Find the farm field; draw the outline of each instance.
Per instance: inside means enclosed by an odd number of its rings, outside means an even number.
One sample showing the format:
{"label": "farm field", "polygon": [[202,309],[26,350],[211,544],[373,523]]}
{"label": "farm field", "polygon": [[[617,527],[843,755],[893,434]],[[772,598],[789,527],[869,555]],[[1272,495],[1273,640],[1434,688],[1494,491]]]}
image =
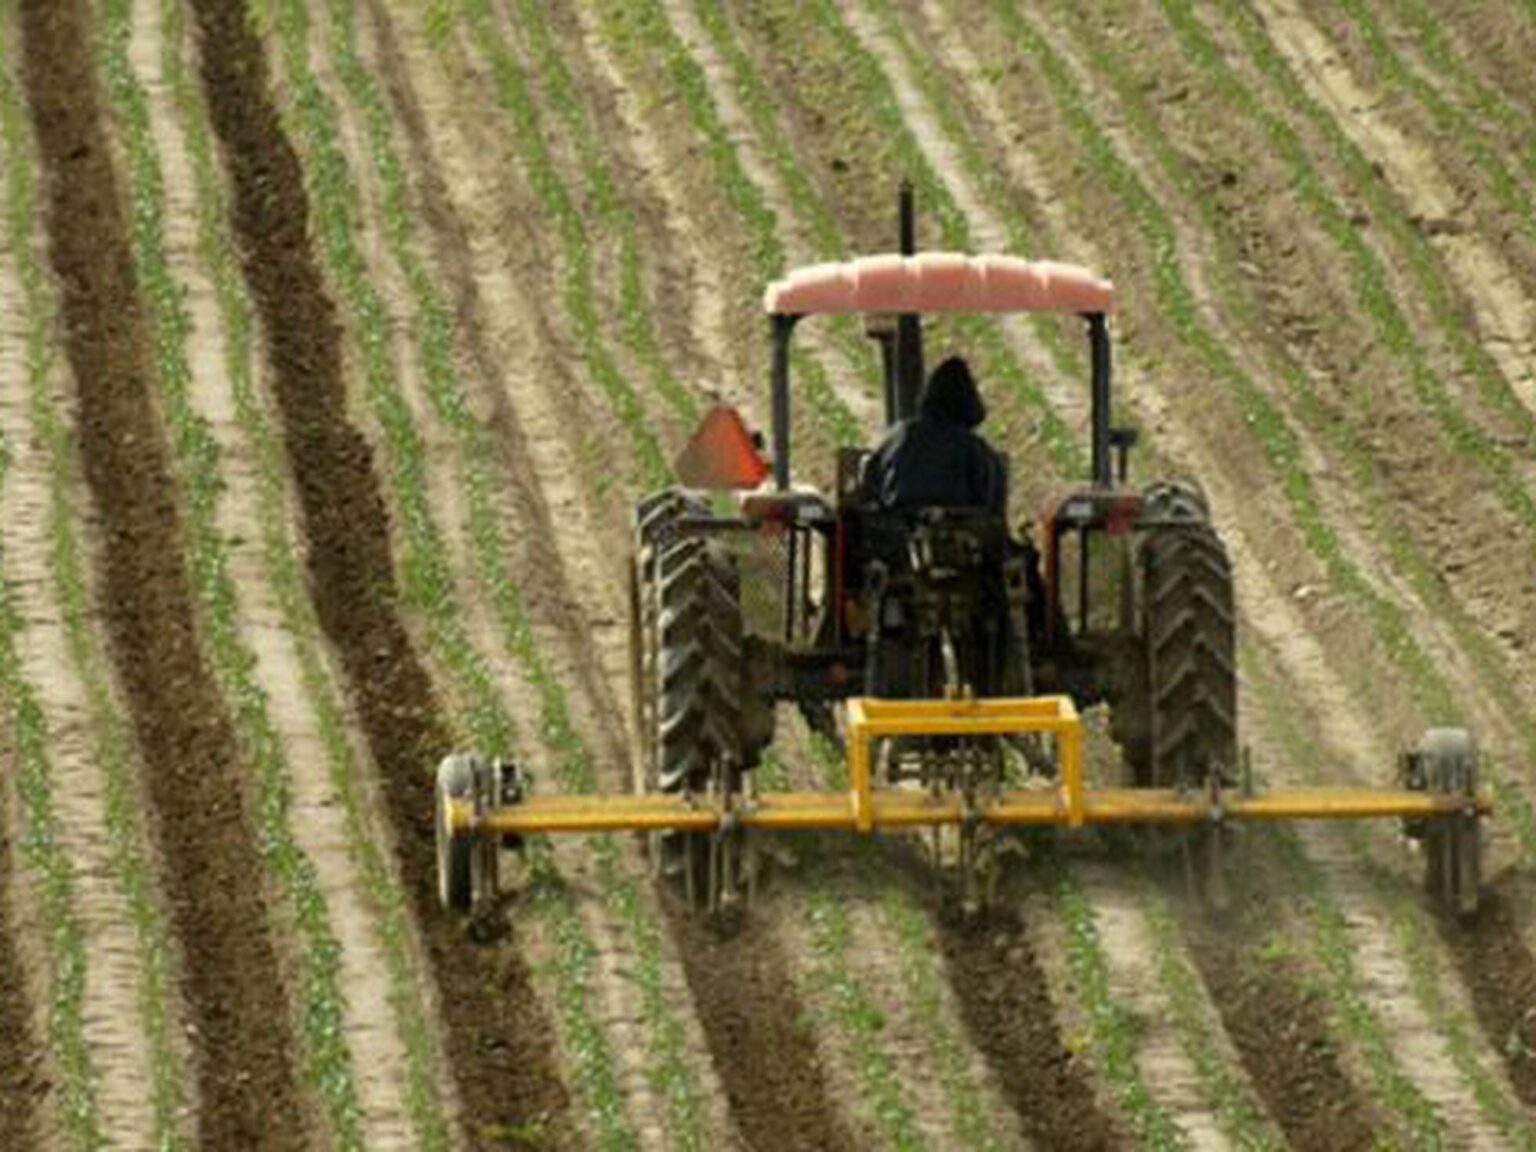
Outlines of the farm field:
{"label": "farm field", "polygon": [[[1536,1149],[1536,57],[1533,0],[1104,0],[0,0],[0,1149],[868,1149]],[[1242,738],[1267,784],[1391,784],[1397,755],[1433,723],[1474,729],[1496,813],[1485,829],[1485,900],[1475,920],[1451,921],[1421,893],[1422,862],[1391,826],[1337,825],[1251,830],[1231,867],[1235,909],[1219,919],[1118,839],[1090,836],[1008,875],[1002,909],[972,926],[939,915],[932,879],[897,842],[786,841],[740,930],[717,932],[656,884],[635,838],[563,838],[533,847],[495,911],[468,924],[437,909],[431,769],[455,747],[517,757],[545,792],[628,791],[632,774],[626,553],[635,501],[665,484],[695,422],[717,400],[769,423],[764,285],[795,265],[893,249],[901,179],[915,186],[921,247],[1073,260],[1114,279],[1119,412],[1142,433],[1131,477],[1198,476],[1233,558],[1239,617]],[[1086,474],[1089,397],[1078,326],[1047,319],[937,325],[932,352],[963,350],[977,367],[1021,511]],[[879,436],[879,359],[853,323],[829,323],[796,358],[796,468],[827,489],[836,451]],[[786,718],[766,777],[799,789],[843,784],[838,757]]]}

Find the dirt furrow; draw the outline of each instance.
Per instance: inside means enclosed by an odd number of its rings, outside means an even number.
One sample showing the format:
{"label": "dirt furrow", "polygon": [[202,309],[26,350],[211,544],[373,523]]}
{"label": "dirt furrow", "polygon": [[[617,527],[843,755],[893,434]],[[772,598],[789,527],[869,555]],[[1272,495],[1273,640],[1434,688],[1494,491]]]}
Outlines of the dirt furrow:
{"label": "dirt furrow", "polygon": [[[881,903],[911,899],[914,908],[924,908],[916,894],[877,894],[876,887],[906,882],[877,867],[870,857],[855,856],[853,862],[859,873],[850,886],[834,885],[830,898],[846,904],[849,923],[850,972],[880,1015],[880,1047],[896,1072],[902,1095],[915,1119],[915,1126],[933,1147],[987,1147],[995,1149],[1019,1149],[1027,1146],[997,1079],[981,1051],[967,1042],[953,989],[936,980],[934,1021],[919,1013],[906,963],[921,963],[893,946],[891,922],[881,914]],[[942,973],[942,960],[934,968]]]}
{"label": "dirt furrow", "polygon": [[1463,984],[1467,987],[1484,1032],[1503,1057],[1506,1071],[1518,1097],[1528,1108],[1536,1108],[1536,964],[1516,904],[1504,896],[1497,883],[1485,891],[1475,924],[1449,922],[1444,925],[1444,941],[1455,957]]}
{"label": "dirt furrow", "polygon": [[1330,1032],[1327,1002],[1283,942],[1286,917],[1261,885],[1241,884],[1233,898],[1242,915],[1213,925],[1198,910],[1185,916],[1185,932],[1203,980],[1220,1009],[1224,1026],[1269,1112],[1293,1146],[1310,1149],[1356,1149],[1372,1146],[1375,1134],[1385,1129],[1384,1118],[1353,1084]]}
{"label": "dirt furrow", "polygon": [[[1530,952],[1513,928],[1507,905],[1491,916],[1468,922],[1438,917],[1415,894],[1423,866],[1416,854],[1405,854],[1393,828],[1317,828],[1303,832],[1310,855],[1327,864],[1346,934],[1361,938],[1353,961],[1364,985],[1398,987],[1407,979],[1416,986],[1379,1004],[1383,1014],[1399,1018],[1387,1034],[1456,1133],[1479,1146],[1500,1142],[1487,1123],[1496,1122],[1515,1144],[1530,1128],[1509,1101],[1517,1096],[1520,1067],[1531,1049],[1508,1041],[1518,1033],[1533,983]],[[1262,674],[1249,679],[1250,690],[1270,699],[1292,699],[1305,692],[1314,702],[1305,719],[1265,706],[1265,724],[1249,728],[1257,750],[1270,747],[1286,778],[1302,784],[1368,779],[1372,769],[1393,754],[1382,734],[1361,727],[1349,685],[1329,679],[1284,679],[1291,674],[1261,654]],[[1384,952],[1387,937],[1395,937],[1401,951]],[[1466,1023],[1475,1018],[1483,1026],[1481,1035]],[[1354,849],[1345,858],[1344,839]]]}
{"label": "dirt furrow", "polygon": [[260,852],[243,813],[242,760],[214,679],[199,651],[172,474],[151,391],[148,340],[117,182],[99,115],[86,5],[35,2],[22,6],[27,49],[23,72],[46,173],[51,261],[61,282],[68,353],[76,382],[81,456],[102,529],[102,611],[145,764],[175,928],[183,947],[189,1023],[196,1033],[201,1138],[211,1146],[237,1146],[264,1138],[286,1147],[303,1143],[306,1120],[294,1079],[294,1045],[286,997],[267,923]]}
{"label": "dirt furrow", "polygon": [[567,1094],[556,1068],[546,1020],[515,942],[480,948],[436,909],[428,770],[448,748],[447,730],[433,687],[401,622],[385,506],[371,450],[348,419],[340,330],[310,245],[302,172],[268,90],[266,57],[243,5],[201,0],[193,5],[202,31],[202,74],[214,129],[223,147],[234,190],[234,220],[243,242],[246,277],[264,326],[271,382],[293,473],[306,537],[305,557],[318,618],[339,659],[374,760],[410,900],[421,922],[469,1140],[484,1145],[517,1133],[541,1133],[551,1140],[566,1131]]}
{"label": "dirt furrow", "polygon": [[[622,683],[627,674],[617,558],[601,541],[626,532],[619,493],[593,499],[602,486],[582,467],[580,397],[560,359],[556,322],[528,301],[540,299],[537,263],[519,246],[508,247],[496,221],[500,213],[527,215],[507,191],[459,200],[447,190],[488,186],[493,179],[483,166],[501,151],[495,127],[464,110],[478,107],[472,98],[440,99],[437,73],[442,64],[421,41],[414,14],[398,22],[376,7],[373,14],[381,39],[380,59],[421,180],[431,223],[477,363],[476,384],[490,408],[503,465],[517,481],[518,501],[531,526],[518,548],[536,616],[555,625],[548,633],[575,702],[592,719],[589,731],[605,787],[622,788],[628,776]],[[822,1087],[813,1046],[797,1024],[802,1014],[770,933],[747,941],[723,941],[667,908],[675,948],[736,1127],[752,1146],[845,1145]],[[504,328],[509,317],[521,317],[522,368],[541,385],[513,387],[504,362],[491,356],[483,341],[519,337]],[[449,85],[472,83],[463,73]]]}
{"label": "dirt furrow", "polygon": [[[1411,987],[1411,975],[1381,903],[1370,893],[1359,861],[1342,838],[1325,834],[1322,830],[1308,829],[1302,838],[1309,856],[1327,871],[1330,891],[1338,902],[1342,918],[1343,942],[1350,950],[1352,965],[1359,974],[1360,993],[1372,1006],[1404,1072],[1443,1119],[1448,1132],[1469,1147],[1494,1148],[1504,1141],[1479,1112],[1477,1102],[1448,1050],[1445,1037],[1436,1027]],[[1491,921],[1476,926],[1466,925],[1452,930],[1488,936]],[[1480,959],[1486,962],[1494,960],[1482,949]],[[1501,969],[1506,976],[1512,976],[1507,963]],[[1456,996],[1459,990],[1447,990],[1446,996]]]}
{"label": "dirt furrow", "polygon": [[[1096,1104],[1094,1076],[1085,1057],[1067,1044],[1028,915],[1006,910],[973,925],[948,929],[940,937],[958,1005],[972,1040],[984,1054],[1018,1120],[1021,1129],[1035,1147],[1043,1149],[1102,1150],[1120,1147],[1123,1139],[1106,1112]],[[1018,900],[1017,891],[1003,897],[1010,905]]]}

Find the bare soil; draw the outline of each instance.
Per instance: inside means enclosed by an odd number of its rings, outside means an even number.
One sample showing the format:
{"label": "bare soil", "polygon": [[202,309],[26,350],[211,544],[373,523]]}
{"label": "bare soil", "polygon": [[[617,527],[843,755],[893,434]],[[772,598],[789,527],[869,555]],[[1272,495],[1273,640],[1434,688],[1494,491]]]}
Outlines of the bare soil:
{"label": "bare soil", "polygon": [[211,1147],[298,1147],[306,1142],[306,1117],[295,1080],[295,1044],[263,893],[261,854],[243,810],[243,764],[218,687],[200,652],[174,482],[152,392],[149,337],[134,270],[124,210],[100,118],[87,4],[39,2],[24,4],[24,79],[45,169],[50,257],[61,284],[67,350],[77,389],[80,456],[101,524],[102,612],[149,780],[173,926],[183,946],[188,1025],[195,1030],[201,1140]]}
{"label": "bare soil", "polygon": [[1485,892],[1475,919],[1470,922],[1448,919],[1442,922],[1444,938],[1454,957],[1461,980],[1469,990],[1479,1022],[1502,1057],[1514,1091],[1527,1106],[1536,1107],[1536,962],[1523,935],[1526,928],[1516,913],[1517,905],[1496,885]]}
{"label": "bare soil", "polygon": [[1088,1151],[1123,1147],[1124,1138],[1095,1103],[1092,1074],[1085,1058],[1070,1051],[1061,1035],[1045,974],[1041,969],[1026,920],[1015,912],[1002,911],[984,923],[951,925],[942,935],[945,957],[963,1018],[972,1040],[985,1055],[1025,1133],[1037,1147]]}
{"label": "bare soil", "polygon": [[728,1097],[733,1118],[747,1147],[765,1152],[775,1149],[857,1149],[827,1089],[816,1042],[788,973],[790,964],[774,938],[749,930],[733,936],[704,924],[680,902],[667,900],[667,914],[671,932],[677,938],[690,989],[705,1023],[710,1051]]}
{"label": "bare soil", "polygon": [[478,946],[461,926],[437,914],[431,809],[431,767],[451,748],[437,696],[400,619],[386,510],[371,449],[348,420],[339,326],[310,244],[308,204],[298,161],[267,88],[267,61],[244,6],[203,0],[194,5],[203,36],[202,71],[212,119],[231,174],[246,274],[262,319],[273,386],[299,500],[307,546],[305,556],[318,617],[341,665],[378,771],[405,884],[423,931],[448,1037],[448,1052],[471,1141],[488,1146],[524,1132],[558,1144],[568,1139],[568,1094],[554,1060],[552,1032],[514,939]]}
{"label": "bare soil", "polygon": [[1268,885],[1244,875],[1233,886],[1233,914],[1213,921],[1202,908],[1183,908],[1185,936],[1196,965],[1253,1084],[1290,1143],[1297,1148],[1338,1150],[1368,1148],[1385,1125],[1368,1093],[1355,1083],[1340,1057],[1338,1042],[1329,1023],[1329,1007],[1298,958],[1285,947],[1288,916]]}

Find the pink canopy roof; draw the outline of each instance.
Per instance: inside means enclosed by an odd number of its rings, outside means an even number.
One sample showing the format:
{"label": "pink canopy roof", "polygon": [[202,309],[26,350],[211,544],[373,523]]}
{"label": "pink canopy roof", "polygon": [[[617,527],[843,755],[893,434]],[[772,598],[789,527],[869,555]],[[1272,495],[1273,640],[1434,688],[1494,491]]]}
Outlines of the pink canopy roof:
{"label": "pink canopy roof", "polygon": [[769,314],[932,313],[1028,312],[1109,313],[1113,305],[1113,284],[1079,266],[1049,261],[1031,261],[1009,256],[969,256],[952,253],[925,253],[914,256],[885,255],[802,267],[768,286],[764,303]]}

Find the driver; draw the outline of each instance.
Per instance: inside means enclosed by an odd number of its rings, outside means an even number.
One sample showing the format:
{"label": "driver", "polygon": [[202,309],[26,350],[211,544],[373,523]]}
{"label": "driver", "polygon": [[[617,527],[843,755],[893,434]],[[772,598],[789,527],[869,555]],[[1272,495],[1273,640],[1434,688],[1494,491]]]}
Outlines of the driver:
{"label": "driver", "polygon": [[1000,455],[975,431],[985,419],[986,409],[966,361],[957,356],[944,360],[930,375],[921,399],[918,416],[904,420],[891,429],[867,462],[862,484],[865,497],[888,510],[913,513],[926,508],[973,509],[1003,515],[1006,501],[1006,471]]}

